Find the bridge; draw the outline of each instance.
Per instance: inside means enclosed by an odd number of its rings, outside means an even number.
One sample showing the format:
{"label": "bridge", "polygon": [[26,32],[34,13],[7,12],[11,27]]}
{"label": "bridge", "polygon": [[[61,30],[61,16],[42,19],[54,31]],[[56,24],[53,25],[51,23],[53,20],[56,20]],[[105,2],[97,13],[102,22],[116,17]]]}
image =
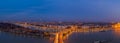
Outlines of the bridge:
{"label": "bridge", "polygon": [[54,43],[64,43],[64,40],[75,30],[71,29],[66,29],[68,30],[64,30],[59,32],[55,34]]}
{"label": "bridge", "polygon": [[73,28],[75,29],[69,29],[67,32],[67,30],[56,33],[54,40],[54,43],[64,43],[64,41],[67,37],[68,39],[68,35],[69,36],[74,32],[86,32],[84,33],[89,32],[99,32],[111,30],[112,29],[106,29],[104,28],[100,29],[102,28],[92,29],[77,29]]}

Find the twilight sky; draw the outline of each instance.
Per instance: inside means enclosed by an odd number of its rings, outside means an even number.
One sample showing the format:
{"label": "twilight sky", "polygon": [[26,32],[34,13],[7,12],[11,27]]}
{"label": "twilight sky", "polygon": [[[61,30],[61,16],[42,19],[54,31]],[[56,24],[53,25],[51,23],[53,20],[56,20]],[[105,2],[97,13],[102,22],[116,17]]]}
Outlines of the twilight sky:
{"label": "twilight sky", "polygon": [[7,20],[14,21],[12,20],[17,21],[31,20],[34,21],[83,21],[102,22],[100,21],[107,22],[120,21],[120,1],[118,0],[119,1],[115,0],[0,0],[0,21],[9,21]]}

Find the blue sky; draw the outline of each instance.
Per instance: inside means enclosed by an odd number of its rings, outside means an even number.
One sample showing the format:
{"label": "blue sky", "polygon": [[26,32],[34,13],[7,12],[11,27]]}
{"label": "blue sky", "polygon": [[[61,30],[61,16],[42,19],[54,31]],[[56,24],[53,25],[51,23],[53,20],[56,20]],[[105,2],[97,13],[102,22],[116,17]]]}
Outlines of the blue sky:
{"label": "blue sky", "polygon": [[16,21],[28,20],[41,21],[45,20],[46,21],[90,21],[95,22],[93,21],[99,22],[104,21],[102,22],[107,22],[120,21],[120,11],[119,13],[120,9],[120,1],[114,0],[0,0],[0,20],[3,21],[7,21],[9,20],[14,21],[18,20]]}

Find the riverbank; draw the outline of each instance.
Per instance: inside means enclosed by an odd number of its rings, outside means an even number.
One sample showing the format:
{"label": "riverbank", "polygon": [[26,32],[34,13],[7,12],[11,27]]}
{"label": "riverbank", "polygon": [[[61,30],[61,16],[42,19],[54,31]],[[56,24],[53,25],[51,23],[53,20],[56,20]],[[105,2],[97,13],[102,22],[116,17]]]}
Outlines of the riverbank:
{"label": "riverbank", "polygon": [[46,32],[38,30],[32,30],[28,28],[23,27],[15,25],[16,24],[6,23],[0,23],[0,31],[5,32],[13,33],[14,34],[23,35],[35,37],[50,37],[50,34]]}

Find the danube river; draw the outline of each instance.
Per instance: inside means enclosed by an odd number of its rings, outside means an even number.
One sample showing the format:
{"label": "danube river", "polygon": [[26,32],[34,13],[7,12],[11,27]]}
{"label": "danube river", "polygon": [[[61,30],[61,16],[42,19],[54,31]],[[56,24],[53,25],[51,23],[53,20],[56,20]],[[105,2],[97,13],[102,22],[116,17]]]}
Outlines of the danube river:
{"label": "danube river", "polygon": [[[106,43],[120,43],[120,30],[118,29],[114,29],[112,30],[107,31],[93,32],[74,32],[70,35],[64,40],[64,43],[95,43],[99,42]],[[51,40],[46,38],[32,38],[28,36],[27,37],[22,35],[17,35],[5,32],[0,32],[0,43],[55,43]]]}

